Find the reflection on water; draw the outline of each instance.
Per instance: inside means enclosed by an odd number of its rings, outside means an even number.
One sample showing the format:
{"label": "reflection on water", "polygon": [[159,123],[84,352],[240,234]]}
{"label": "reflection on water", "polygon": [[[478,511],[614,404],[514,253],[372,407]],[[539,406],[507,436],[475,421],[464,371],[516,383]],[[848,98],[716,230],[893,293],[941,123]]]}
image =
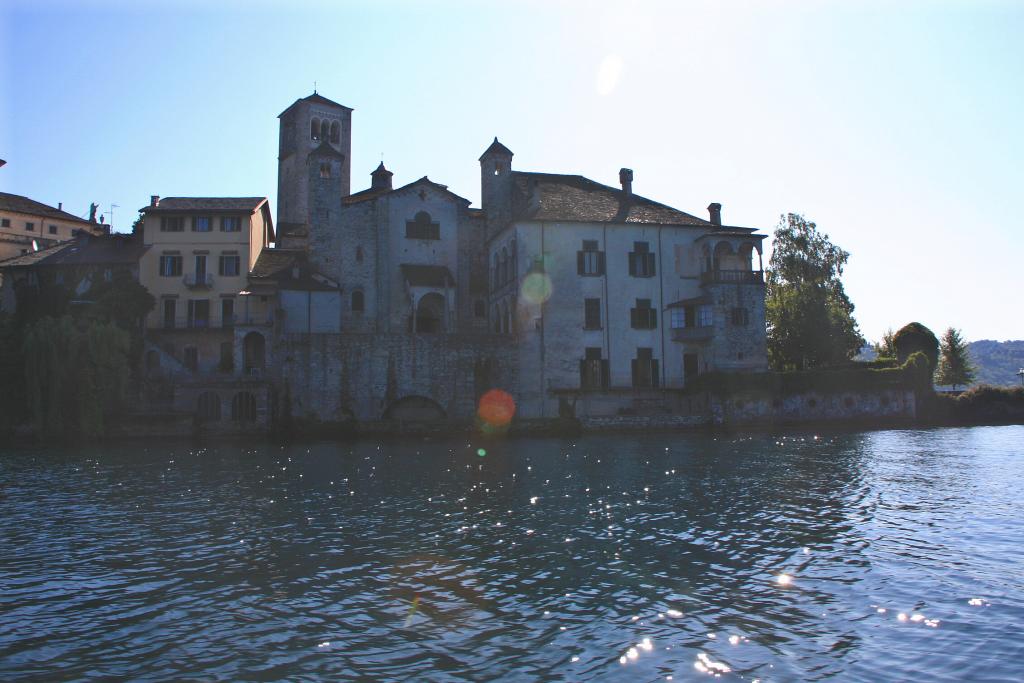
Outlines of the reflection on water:
{"label": "reflection on water", "polygon": [[1002,427],[816,436],[752,437],[669,436],[361,443],[292,446],[124,446],[67,450],[25,448],[0,451],[0,677],[58,679],[93,677],[247,680],[310,678],[388,680],[822,680],[1020,680],[1024,666],[1024,626],[1023,427]]}

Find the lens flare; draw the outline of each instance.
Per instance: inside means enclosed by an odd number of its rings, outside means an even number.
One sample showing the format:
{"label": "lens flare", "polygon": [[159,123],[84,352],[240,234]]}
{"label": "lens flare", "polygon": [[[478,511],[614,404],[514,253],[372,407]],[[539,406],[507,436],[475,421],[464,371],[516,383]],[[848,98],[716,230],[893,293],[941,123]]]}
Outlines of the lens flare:
{"label": "lens flare", "polygon": [[535,304],[541,304],[547,301],[551,297],[553,289],[550,277],[545,272],[533,272],[526,276],[521,287],[521,294],[524,299],[530,303]]}
{"label": "lens flare", "polygon": [[485,431],[490,431],[504,429],[508,427],[515,413],[516,408],[514,400],[510,394],[500,389],[492,389],[484,394],[480,399],[478,407],[478,416]]}
{"label": "lens flare", "polygon": [[477,449],[477,455],[480,457],[484,457],[488,454],[487,453],[486,449],[482,448],[478,448],[480,449]]}

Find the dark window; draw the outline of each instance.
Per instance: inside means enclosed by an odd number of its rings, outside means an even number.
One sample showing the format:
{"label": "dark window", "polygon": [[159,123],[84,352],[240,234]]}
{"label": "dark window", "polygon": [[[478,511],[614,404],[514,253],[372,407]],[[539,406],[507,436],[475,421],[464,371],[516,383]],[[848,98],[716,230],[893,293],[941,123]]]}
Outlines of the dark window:
{"label": "dark window", "polygon": [[35,223],[33,222],[26,222],[25,225],[25,230],[28,231],[34,231],[35,229]]}
{"label": "dark window", "polygon": [[746,308],[740,307],[731,308],[731,322],[733,326],[747,326],[749,323],[749,312]]}
{"label": "dark window", "polygon": [[331,169],[329,163],[321,163],[319,168],[320,172],[320,178],[331,178]]}
{"label": "dark window", "polygon": [[413,220],[407,222],[406,238],[421,239],[440,240],[440,232],[439,223],[433,222],[430,215],[426,212],[422,211],[417,213]]}
{"label": "dark window", "polygon": [[173,329],[176,325],[176,300],[172,299],[164,299],[163,304],[164,327],[168,329]]}
{"label": "dark window", "polygon": [[604,389],[609,387],[609,361],[602,358],[602,349],[598,347],[587,347],[585,351],[585,357],[580,362],[580,389]]}
{"label": "dark window", "polygon": [[652,308],[650,299],[636,299],[636,307],[631,309],[631,327],[635,329],[657,329],[657,313],[656,309]]}
{"label": "dark window", "polygon": [[236,216],[226,216],[221,218],[221,231],[228,232],[236,232],[240,231],[240,218]]}
{"label": "dark window", "polygon": [[362,263],[364,256],[364,252],[362,246],[357,246],[355,252],[355,257],[357,262]]}
{"label": "dark window", "polygon": [[637,348],[637,357],[631,361],[632,367],[632,379],[633,387],[638,388],[650,388],[658,386],[658,361],[652,357],[652,348]]}
{"label": "dark window", "polygon": [[579,275],[596,276],[605,274],[605,253],[598,250],[598,242],[595,240],[584,240],[582,244],[582,250],[577,252],[577,267]]}
{"label": "dark window", "polygon": [[330,142],[338,145],[340,138],[340,126],[339,122],[335,121],[331,123],[330,132]]}
{"label": "dark window", "polygon": [[684,381],[687,382],[697,376],[699,372],[698,357],[696,353],[684,353],[683,358],[683,369]]}
{"label": "dark window", "polygon": [[228,298],[221,299],[222,308],[221,315],[223,328],[233,326],[234,322],[234,299]]}
{"label": "dark window", "polygon": [[58,226],[52,224],[48,226],[49,234],[55,235],[58,234]]}
{"label": "dark window", "polygon": [[310,123],[310,139],[314,141],[319,141],[320,137],[320,123],[319,119],[313,118]]}
{"label": "dark window", "polygon": [[204,299],[198,300],[189,300],[187,312],[187,325],[191,328],[205,328],[209,327],[209,300]]}
{"label": "dark window", "polygon": [[584,314],[585,312],[584,329],[593,330],[601,329],[601,300],[598,298],[586,298],[584,301]]}
{"label": "dark window", "polygon": [[182,259],[181,255],[175,254],[163,254],[160,258],[160,276],[180,276],[182,273]]}
{"label": "dark window", "polygon": [[198,349],[193,346],[186,346],[184,350],[184,363],[186,368],[192,372],[196,372],[198,368]]}
{"label": "dark window", "polygon": [[486,318],[486,309],[485,302],[481,299],[477,299],[474,303],[474,316],[478,318]]}
{"label": "dark window", "polygon": [[634,242],[634,251],[629,253],[629,275],[636,277],[652,277],[656,275],[655,260],[655,254],[649,251],[649,244],[646,242]]}
{"label": "dark window", "polygon": [[161,219],[161,226],[160,230],[164,232],[183,232],[183,219],[179,216],[163,216]]}
{"label": "dark window", "polygon": [[225,253],[220,256],[219,261],[219,274],[223,276],[238,276],[240,271],[240,258],[238,254],[233,254]]}
{"label": "dark window", "polygon": [[194,216],[192,224],[192,230],[198,232],[211,232],[212,220],[210,216]]}
{"label": "dark window", "polygon": [[209,284],[210,280],[208,276],[206,267],[207,263],[206,254],[199,254],[195,256],[195,282],[198,284]]}
{"label": "dark window", "polygon": [[351,310],[355,313],[360,313],[364,312],[364,293],[360,290],[353,290],[351,297]]}
{"label": "dark window", "polygon": [[235,421],[252,421],[256,420],[257,414],[257,404],[254,395],[249,392],[239,392],[232,398],[232,419]]}
{"label": "dark window", "polygon": [[5,219],[0,219],[0,227],[9,228],[10,226],[10,219],[4,218]]}

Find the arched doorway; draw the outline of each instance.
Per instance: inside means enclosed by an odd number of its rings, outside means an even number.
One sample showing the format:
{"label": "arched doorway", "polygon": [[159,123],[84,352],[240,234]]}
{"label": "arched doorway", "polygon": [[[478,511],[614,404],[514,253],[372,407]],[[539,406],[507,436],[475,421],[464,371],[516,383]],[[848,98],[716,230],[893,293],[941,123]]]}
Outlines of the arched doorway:
{"label": "arched doorway", "polygon": [[433,334],[445,331],[444,321],[445,305],[444,297],[437,293],[430,293],[420,297],[416,310],[415,331],[419,333]]}
{"label": "arched doorway", "polygon": [[446,413],[438,403],[428,398],[420,396],[407,396],[390,405],[383,415],[384,419],[419,422],[426,422],[446,419]]}
{"label": "arched doorway", "polygon": [[240,422],[247,422],[255,421],[257,417],[257,401],[252,393],[243,391],[235,394],[232,400],[232,420]]}
{"label": "arched doorway", "polygon": [[221,417],[221,403],[219,395],[214,392],[204,392],[198,396],[197,407],[197,417],[200,422],[220,421]]}
{"label": "arched doorway", "polygon": [[265,340],[262,334],[255,332],[250,332],[243,338],[243,348],[244,368],[247,373],[262,370],[265,366]]}

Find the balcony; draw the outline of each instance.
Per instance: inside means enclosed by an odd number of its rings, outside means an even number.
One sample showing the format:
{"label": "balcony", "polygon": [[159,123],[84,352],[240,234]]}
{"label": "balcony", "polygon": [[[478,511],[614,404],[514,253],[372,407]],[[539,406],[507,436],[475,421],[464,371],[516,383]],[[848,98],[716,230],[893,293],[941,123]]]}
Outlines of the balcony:
{"label": "balcony", "polygon": [[184,283],[189,289],[210,289],[213,285],[213,279],[212,274],[206,273],[191,273],[184,275],[183,279]]}
{"label": "balcony", "polygon": [[701,272],[701,284],[764,284],[763,271],[759,270],[754,271],[746,270],[713,270]]}
{"label": "balcony", "polygon": [[714,334],[714,326],[693,327],[671,328],[672,340],[676,342],[698,342],[710,340]]}

